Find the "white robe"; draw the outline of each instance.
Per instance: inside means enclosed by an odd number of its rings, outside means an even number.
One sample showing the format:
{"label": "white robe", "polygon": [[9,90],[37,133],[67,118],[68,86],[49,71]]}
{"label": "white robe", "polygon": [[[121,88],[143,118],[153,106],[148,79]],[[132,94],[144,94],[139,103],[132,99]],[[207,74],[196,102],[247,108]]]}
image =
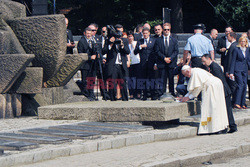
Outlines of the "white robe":
{"label": "white robe", "polygon": [[188,94],[185,96],[193,97],[197,97],[202,90],[201,116],[201,119],[198,134],[214,133],[224,129],[227,128],[228,124],[227,110],[226,109],[225,98],[223,85],[220,79],[214,76],[210,73],[202,69],[198,68],[192,68],[191,73],[191,77],[190,77],[187,89],[188,89]]}

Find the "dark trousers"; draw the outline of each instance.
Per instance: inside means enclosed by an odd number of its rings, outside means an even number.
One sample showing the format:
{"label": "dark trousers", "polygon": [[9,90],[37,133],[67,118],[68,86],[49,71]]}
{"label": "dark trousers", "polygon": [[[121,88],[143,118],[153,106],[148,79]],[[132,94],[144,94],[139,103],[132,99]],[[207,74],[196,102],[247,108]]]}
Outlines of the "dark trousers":
{"label": "dark trousers", "polygon": [[84,92],[87,98],[88,97],[92,97],[92,98],[94,97],[94,93],[93,89],[90,89],[90,86],[88,84],[89,80],[88,82],[89,78],[91,78],[92,75],[90,69],[82,69],[80,70],[81,72],[81,77],[82,81],[78,84],[81,90],[81,92]]}
{"label": "dark trousers", "polygon": [[172,94],[174,94],[174,69],[167,66],[166,67],[166,77],[164,77],[165,80],[164,81],[165,91],[163,92],[167,92],[166,91],[167,80],[168,80],[169,92]]}
{"label": "dark trousers", "polygon": [[121,85],[120,86],[120,88],[123,102],[124,101],[128,101],[127,84],[127,82],[125,78],[125,72],[122,66],[123,65],[117,65],[117,63],[114,67],[111,78],[109,78],[106,80],[110,83],[108,84],[109,88],[109,94],[111,102],[116,100],[116,92],[117,84]]}
{"label": "dark trousers", "polygon": [[245,101],[246,101],[246,97],[247,81],[247,72],[243,71],[236,71],[234,72],[235,76],[235,80],[237,84],[237,87],[235,93],[235,104],[237,104],[241,106],[246,106]]}
{"label": "dark trousers", "polygon": [[176,88],[176,90],[180,95],[185,96],[186,95],[188,91],[187,90],[187,85],[182,84],[178,84]]}
{"label": "dark trousers", "polygon": [[133,97],[137,97],[139,93],[140,94],[141,93],[139,89],[137,89],[137,81],[140,76],[139,73],[140,75],[139,71],[141,70],[140,68],[140,64],[132,64],[134,65],[130,65],[129,70],[129,78],[127,79],[128,83],[129,94],[133,96]]}
{"label": "dark trousers", "polygon": [[235,123],[233,114],[232,109],[231,97],[230,96],[226,96],[228,97],[225,97],[226,102],[227,112],[229,124],[229,128],[233,130],[237,130],[237,125]]}
{"label": "dark trousers", "polygon": [[155,78],[159,78],[161,82],[162,83],[163,83],[161,87],[162,87],[162,89],[158,89],[157,91],[159,95],[160,96],[164,94],[165,92],[166,94],[166,90],[167,82],[169,87],[169,92],[172,94],[174,94],[174,69],[172,68],[168,68],[170,67],[166,66],[163,68],[158,68],[157,73],[157,77]]}
{"label": "dark trousers", "polygon": [[151,97],[152,98],[156,98],[156,94],[155,87],[156,89],[155,75],[155,71],[153,69],[153,64],[149,63],[151,62],[145,61],[147,62],[142,62],[140,63],[140,67],[141,71],[140,72],[140,76],[138,81],[137,88],[142,91],[143,95],[143,98],[146,98],[147,96],[147,92],[149,92]]}
{"label": "dark trousers", "polygon": [[205,70],[207,70],[207,67],[204,65],[202,63],[201,57],[191,57],[191,66],[192,68],[196,67],[201,68]]}

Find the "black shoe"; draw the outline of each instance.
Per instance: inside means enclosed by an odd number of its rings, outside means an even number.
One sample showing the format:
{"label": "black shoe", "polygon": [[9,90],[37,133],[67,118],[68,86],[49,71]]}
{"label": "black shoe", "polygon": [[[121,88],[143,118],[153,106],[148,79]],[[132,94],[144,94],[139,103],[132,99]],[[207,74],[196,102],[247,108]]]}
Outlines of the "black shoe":
{"label": "black shoe", "polygon": [[226,133],[233,133],[239,131],[236,129],[231,129]]}
{"label": "black shoe", "polygon": [[147,99],[146,95],[145,97],[144,95],[141,100],[146,101]]}
{"label": "black shoe", "polygon": [[106,97],[106,100],[110,100],[110,96],[107,94],[106,93],[105,97],[104,99],[104,95],[102,99],[103,100],[105,100]]}
{"label": "black shoe", "polygon": [[158,97],[152,97],[151,100],[158,100]]}
{"label": "black shoe", "polygon": [[173,97],[177,97],[177,96],[175,93],[171,93],[171,94]]}
{"label": "black shoe", "polygon": [[222,130],[216,133],[219,134],[226,134],[227,133],[227,129],[223,129],[225,130]]}

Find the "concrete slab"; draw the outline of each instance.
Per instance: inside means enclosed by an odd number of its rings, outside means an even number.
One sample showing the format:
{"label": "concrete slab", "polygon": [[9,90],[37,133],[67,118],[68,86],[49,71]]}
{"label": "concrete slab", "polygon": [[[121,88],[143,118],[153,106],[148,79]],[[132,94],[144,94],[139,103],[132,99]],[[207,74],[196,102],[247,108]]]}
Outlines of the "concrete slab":
{"label": "concrete slab", "polygon": [[55,105],[39,107],[38,110],[38,114],[39,118],[50,119],[74,119],[83,120],[96,121],[113,122],[111,121],[120,122],[118,121],[125,122],[129,122],[152,121],[166,121],[180,118],[185,117],[190,115],[188,108],[186,103],[179,103],[175,102],[169,103],[164,103],[160,101],[128,101],[130,102],[117,101],[113,102],[109,101],[93,101],[95,102],[88,101],[90,102],[85,102],[71,103]]}
{"label": "concrete slab", "polygon": [[32,142],[42,144],[60,144],[65,142],[72,141],[69,138],[57,137],[42,136],[34,135],[21,134],[11,133],[0,133],[0,139],[4,139],[17,141],[21,141]]}
{"label": "concrete slab", "polygon": [[[0,139],[0,150],[3,149],[6,150],[23,150],[37,148],[39,145],[36,143],[25,142],[21,141],[5,140]],[[1,151],[0,151],[0,155],[1,155]]]}
{"label": "concrete slab", "polygon": [[27,134],[39,135],[52,136],[64,137],[72,139],[96,139],[101,137],[101,134],[99,133],[88,132],[78,131],[69,131],[64,129],[64,130],[49,129],[41,128],[35,128],[31,129],[27,129],[18,131]]}
{"label": "concrete slab", "polygon": [[71,125],[62,125],[58,126],[52,126],[48,128],[51,129],[57,129],[64,130],[77,131],[94,132],[99,133],[105,135],[112,135],[123,134],[127,134],[128,132],[127,130],[121,129],[104,128],[98,127],[83,126]]}

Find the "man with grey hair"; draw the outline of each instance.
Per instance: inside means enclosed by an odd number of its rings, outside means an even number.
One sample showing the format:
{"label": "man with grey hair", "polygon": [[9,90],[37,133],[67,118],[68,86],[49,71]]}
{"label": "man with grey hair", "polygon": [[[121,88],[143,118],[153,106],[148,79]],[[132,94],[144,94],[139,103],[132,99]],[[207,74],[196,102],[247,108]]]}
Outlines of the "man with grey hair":
{"label": "man with grey hair", "polygon": [[190,77],[187,88],[188,92],[185,97],[179,98],[181,102],[185,102],[198,96],[200,92],[202,92],[201,115],[201,119],[198,134],[203,134],[226,133],[228,124],[227,113],[226,107],[225,100],[224,88],[221,80],[210,73],[200,68],[192,68],[185,64],[182,68],[182,74],[186,77]]}

